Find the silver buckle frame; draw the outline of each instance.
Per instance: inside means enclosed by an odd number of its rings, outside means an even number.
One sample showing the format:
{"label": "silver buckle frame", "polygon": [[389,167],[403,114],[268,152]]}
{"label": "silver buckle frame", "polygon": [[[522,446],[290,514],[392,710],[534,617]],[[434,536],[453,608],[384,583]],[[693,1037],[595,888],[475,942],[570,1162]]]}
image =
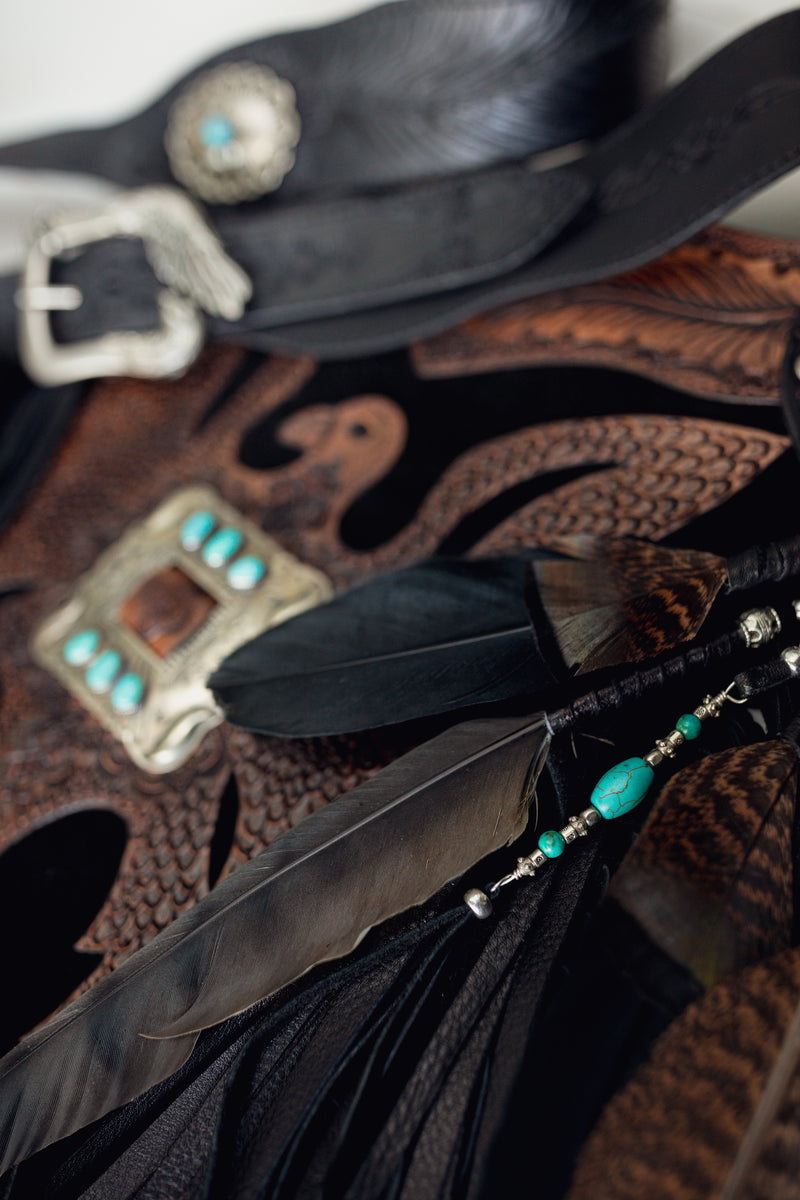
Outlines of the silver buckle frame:
{"label": "silver buckle frame", "polygon": [[[241,317],[252,290],[249,278],[227,254],[193,202],[176,188],[150,187],[116,196],[104,209],[88,213],[55,214],[39,222],[32,237],[16,297],[20,361],[33,380],[46,387],[102,376],[171,377],[184,373],[198,355],[204,340],[204,321],[200,310],[232,320]],[[160,328],[145,332],[115,332],[80,342],[59,345],[52,336],[49,313],[58,309],[77,308],[83,300],[78,288],[53,285],[49,279],[52,259],[68,256],[92,243],[113,238],[141,238],[156,279],[167,285],[156,296],[161,319]]]}

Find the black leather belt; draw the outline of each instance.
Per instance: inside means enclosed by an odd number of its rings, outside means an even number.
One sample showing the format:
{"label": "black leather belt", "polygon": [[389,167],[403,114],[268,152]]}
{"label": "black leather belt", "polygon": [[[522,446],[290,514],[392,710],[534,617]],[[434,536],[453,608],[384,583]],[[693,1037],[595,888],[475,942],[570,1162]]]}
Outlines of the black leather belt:
{"label": "black leather belt", "polygon": [[[432,334],[459,319],[504,302],[610,276],[645,263],[677,245],[800,163],[800,10],[793,10],[760,26],[728,45],[671,91],[603,141],[578,164],[539,175],[543,188],[559,177],[569,187],[589,189],[589,197],[572,226],[525,266],[481,284],[450,289],[439,295],[326,320],[307,313],[305,321],[281,326],[280,314],[273,310],[271,330],[264,315],[260,334],[248,336],[248,343],[265,348],[284,347],[325,357],[372,352]],[[495,220],[506,220],[507,212],[499,208]]]}
{"label": "black leather belt", "polygon": [[[800,9],[766,22],[726,47],[670,92],[607,137],[577,163],[540,172],[521,162],[341,197],[325,196],[214,210],[213,223],[228,253],[253,279],[253,298],[237,320],[210,317],[207,333],[263,350],[289,350],[329,358],[382,351],[427,335],[497,303],[616,274],[643,263],[673,247],[800,162]],[[57,335],[80,340],[108,328],[143,329],[155,324],[152,273],[136,243],[108,241],[61,269],[61,280],[79,287],[86,300],[78,310],[57,314]],[[13,344],[11,303],[14,281],[0,280],[0,344],[7,353]],[[123,288],[106,287],[107,281],[123,278]]]}

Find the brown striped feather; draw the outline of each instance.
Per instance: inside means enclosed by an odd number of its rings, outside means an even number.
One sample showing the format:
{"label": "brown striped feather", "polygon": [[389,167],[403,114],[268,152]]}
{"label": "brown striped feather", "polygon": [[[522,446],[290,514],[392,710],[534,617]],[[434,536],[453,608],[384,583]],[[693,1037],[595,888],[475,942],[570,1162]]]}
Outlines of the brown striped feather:
{"label": "brown striped feather", "polygon": [[800,1019],[800,948],[796,947],[730,976],[691,1005],[659,1039],[652,1056],[605,1110],[579,1157],[567,1200],[792,1200],[800,1194],[800,1145],[798,1059]]}
{"label": "brown striped feather", "polygon": [[656,944],[691,970],[705,986],[711,986],[727,973],[789,947],[792,921],[792,827],[797,778],[797,754],[788,742],[778,740],[724,750],[678,772],[664,788],[638,839],[612,882],[611,894],[633,915]]}
{"label": "brown striped feather", "polygon": [[568,557],[538,562],[533,565],[539,596],[566,664],[581,674],[603,667],[653,658],[696,635],[726,577],[726,561],[716,555],[694,550],[676,550],[632,538],[607,540],[587,535],[560,537],[553,546]]}

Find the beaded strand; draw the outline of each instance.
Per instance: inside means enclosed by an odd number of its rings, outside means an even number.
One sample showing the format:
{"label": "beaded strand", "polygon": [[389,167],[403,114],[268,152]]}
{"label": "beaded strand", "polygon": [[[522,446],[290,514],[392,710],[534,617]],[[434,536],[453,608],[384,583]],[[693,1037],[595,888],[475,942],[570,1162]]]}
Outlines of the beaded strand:
{"label": "beaded strand", "polygon": [[703,722],[709,718],[717,717],[726,701],[738,704],[748,703],[730,695],[735,684],[731,684],[727,689],[715,695],[706,695],[695,709],[678,717],[672,730],[663,738],[656,739],[654,748],[642,757],[632,757],[624,760],[607,770],[596,783],[591,794],[589,806],[576,815],[572,815],[560,830],[546,830],[539,836],[537,849],[530,855],[518,858],[516,868],[484,891],[478,888],[469,888],[464,897],[466,904],[477,917],[484,919],[493,912],[492,898],[507,884],[535,875],[549,861],[560,857],[568,846],[588,833],[603,820],[610,820],[627,814],[639,805],[649,790],[655,776],[655,768],[666,759],[672,759],[683,742],[695,740],[701,734]]}

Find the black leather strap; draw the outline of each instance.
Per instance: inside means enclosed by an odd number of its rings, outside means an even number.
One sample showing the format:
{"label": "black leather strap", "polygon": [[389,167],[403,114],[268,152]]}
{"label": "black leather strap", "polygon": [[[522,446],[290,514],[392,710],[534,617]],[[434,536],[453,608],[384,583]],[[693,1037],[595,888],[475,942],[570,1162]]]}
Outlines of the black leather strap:
{"label": "black leather strap", "polygon": [[[232,339],[262,350],[285,349],[331,358],[374,352],[402,345],[497,303],[603,277],[640,265],[680,242],[800,162],[800,9],[765,23],[722,50],[675,89],[602,142],[576,166],[537,173],[523,165],[499,167],[434,182],[353,197],[216,212],[216,226],[231,254],[252,274],[254,299],[240,322],[210,321],[211,336]],[[91,270],[79,261],[64,268],[64,277],[81,285],[81,269],[91,274],[83,290],[93,295],[93,306],[64,316],[58,328],[64,337],[89,337],[95,322],[113,311],[113,328],[140,328],[153,318],[152,278],[134,246],[100,245]],[[104,287],[110,263],[119,275],[123,261],[126,288],[119,304],[106,303]],[[12,284],[5,280],[0,306],[7,306]],[[10,321],[0,331],[6,347]]]}
{"label": "black leather strap", "polygon": [[797,678],[797,672],[780,656],[773,661],[756,666],[740,673],[734,679],[731,693],[734,699],[740,702],[758,697],[767,691]]}
{"label": "black leather strap", "polygon": [[727,592],[734,592],[748,589],[772,582],[779,582],[793,577],[800,573],[800,535],[794,535],[783,541],[753,546],[727,559]]}
{"label": "black leather strap", "polygon": [[[222,337],[301,317],[346,313],[369,305],[390,303],[496,277],[534,257],[560,233],[590,197],[587,182],[568,170],[539,177],[525,165],[510,165],[479,173],[414,185],[377,196],[363,195],[273,208],[268,215],[243,209],[220,212],[217,227],[228,252],[254,279],[254,298],[241,323],[218,322],[215,333]],[[118,240],[93,244],[82,256],[55,273],[54,278],[78,286],[86,299],[77,311],[54,314],[56,336],[68,341],[94,336],[111,328],[144,330],[157,324],[156,285],[139,243]],[[14,279],[0,279],[0,338],[14,340],[13,309]]]}
{"label": "black leather strap", "polygon": [[249,345],[314,353],[322,357],[344,357],[396,346],[433,333],[465,317],[498,304],[568,286],[607,277],[652,260],[722,216],[751,195],[800,164],[800,10],[793,10],[761,25],[721,50],[678,86],[601,143],[580,165],[581,176],[592,185],[592,199],[579,224],[526,267],[482,285],[456,290],[416,302],[352,314],[339,320],[312,321],[267,331],[267,314],[261,315],[262,333],[248,338]]}

